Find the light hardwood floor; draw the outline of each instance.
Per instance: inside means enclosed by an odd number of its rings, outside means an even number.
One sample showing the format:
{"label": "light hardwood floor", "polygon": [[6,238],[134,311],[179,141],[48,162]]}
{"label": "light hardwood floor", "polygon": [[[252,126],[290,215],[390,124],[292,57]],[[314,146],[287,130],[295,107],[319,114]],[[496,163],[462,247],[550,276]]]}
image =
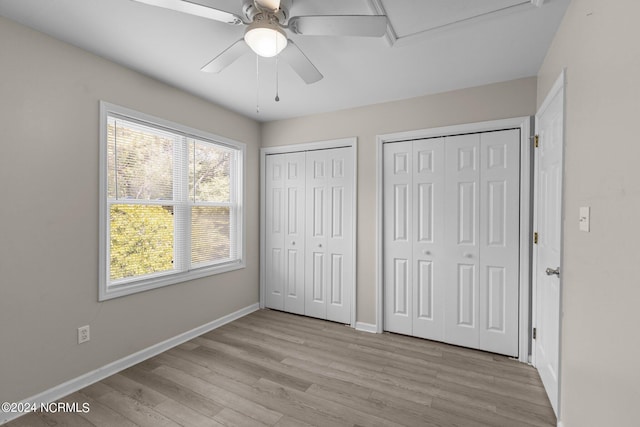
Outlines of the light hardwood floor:
{"label": "light hardwood floor", "polygon": [[380,335],[356,331],[344,325],[263,309],[215,330],[68,396],[64,402],[90,403],[89,413],[30,414],[8,423],[8,427],[29,426],[265,426],[392,426],[555,426],[556,420],[536,371],[530,367],[505,357],[424,340],[386,333]]}

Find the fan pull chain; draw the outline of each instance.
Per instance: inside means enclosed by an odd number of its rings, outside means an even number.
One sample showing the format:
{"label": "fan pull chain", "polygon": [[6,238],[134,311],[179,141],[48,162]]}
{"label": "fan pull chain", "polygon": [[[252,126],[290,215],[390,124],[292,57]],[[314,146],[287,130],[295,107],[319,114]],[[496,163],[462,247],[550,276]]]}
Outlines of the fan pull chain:
{"label": "fan pull chain", "polygon": [[255,55],[256,57],[256,113],[258,114],[260,113],[259,102],[259,55]]}
{"label": "fan pull chain", "polygon": [[279,56],[280,55],[276,56],[276,92],[275,101],[278,102],[280,101],[279,94]]}

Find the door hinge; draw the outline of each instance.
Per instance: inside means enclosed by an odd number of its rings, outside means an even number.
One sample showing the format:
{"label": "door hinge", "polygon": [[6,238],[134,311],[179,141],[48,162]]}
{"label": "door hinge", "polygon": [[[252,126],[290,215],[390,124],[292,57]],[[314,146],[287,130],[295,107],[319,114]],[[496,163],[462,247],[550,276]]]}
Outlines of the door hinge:
{"label": "door hinge", "polygon": [[536,232],[534,232],[534,244],[538,244],[538,233]]}
{"label": "door hinge", "polygon": [[534,138],[534,145],[537,149],[539,145],[539,135],[535,135]]}
{"label": "door hinge", "polygon": [[536,339],[537,337],[537,328],[534,327],[533,330],[532,335],[533,339]]}

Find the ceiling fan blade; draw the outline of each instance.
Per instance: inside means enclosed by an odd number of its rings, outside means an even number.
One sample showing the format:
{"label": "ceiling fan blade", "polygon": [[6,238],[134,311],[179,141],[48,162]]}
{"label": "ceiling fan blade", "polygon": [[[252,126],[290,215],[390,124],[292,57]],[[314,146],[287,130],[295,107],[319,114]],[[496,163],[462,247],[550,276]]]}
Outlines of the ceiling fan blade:
{"label": "ceiling fan blade", "polygon": [[241,38],[200,69],[204,72],[218,73],[230,65],[239,58],[251,50],[243,39]]}
{"label": "ceiling fan blade", "polygon": [[214,20],[235,25],[239,25],[243,23],[242,19],[239,16],[232,13],[206,6],[190,0],[133,0],[138,2],[160,7],[177,11]]}
{"label": "ceiling fan blade", "polygon": [[264,9],[270,10],[273,11],[277,11],[280,7],[281,0],[256,0],[256,3],[258,3],[258,5]]}
{"label": "ceiling fan blade", "polygon": [[293,69],[307,84],[311,84],[320,80],[324,77],[313,64],[292,40],[288,40],[288,45],[279,55],[282,59],[286,61]]}
{"label": "ceiling fan blade", "polygon": [[379,37],[385,34],[387,29],[387,17],[383,15],[337,15],[329,16],[326,15],[322,16],[300,16],[292,17],[289,21],[289,27],[295,34],[329,36],[348,36],[371,37]]}

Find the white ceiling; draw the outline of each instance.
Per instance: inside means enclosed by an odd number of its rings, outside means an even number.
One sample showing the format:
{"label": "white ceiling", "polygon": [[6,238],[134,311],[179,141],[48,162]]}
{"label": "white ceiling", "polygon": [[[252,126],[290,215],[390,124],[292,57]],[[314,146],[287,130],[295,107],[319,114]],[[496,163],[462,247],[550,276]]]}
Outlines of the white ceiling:
{"label": "white ceiling", "polygon": [[[11,19],[260,121],[267,121],[361,106],[536,75],[570,0],[546,0],[542,7],[535,7],[525,0],[293,0],[290,15],[334,14],[374,14],[380,6],[386,11],[390,24],[388,34],[398,38],[357,38],[289,35],[325,77],[322,81],[307,86],[285,63],[280,63],[279,72],[280,103],[274,100],[276,83],[275,60],[261,58],[259,62],[259,85],[257,85],[255,55],[246,55],[218,74],[202,73],[200,68],[243,35],[243,28],[127,0],[0,0],[0,15]],[[200,0],[218,8],[241,15],[241,0]],[[261,112],[256,112],[257,94]]]}

